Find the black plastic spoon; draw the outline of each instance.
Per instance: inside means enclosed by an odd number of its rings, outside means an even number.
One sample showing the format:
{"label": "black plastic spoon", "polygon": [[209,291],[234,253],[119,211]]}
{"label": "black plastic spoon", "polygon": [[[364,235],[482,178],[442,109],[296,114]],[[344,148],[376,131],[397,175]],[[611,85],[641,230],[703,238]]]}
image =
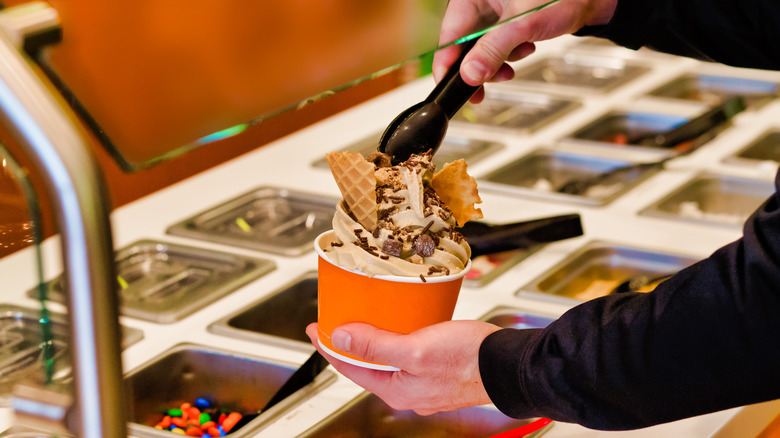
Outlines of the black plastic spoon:
{"label": "black plastic spoon", "polygon": [[702,114],[668,131],[660,133],[650,133],[632,140],[632,143],[639,145],[657,147],[671,148],[683,143],[694,139],[718,126],[728,121],[734,116],[747,108],[747,105],[743,97],[739,95],[729,97]]}
{"label": "black plastic spoon", "polygon": [[536,245],[558,241],[583,235],[583,228],[580,215],[575,213],[499,225],[492,225],[481,222],[468,221],[459,231],[466,237],[472,251],[472,258],[482,255],[486,255],[509,250],[528,248]]}
{"label": "black plastic spoon", "polygon": [[326,358],[316,350],[283,384],[270,399],[263,408],[255,413],[244,415],[231,430],[234,431],[242,427],[286,398],[315,380],[315,379],[329,364]]}
{"label": "black plastic spoon", "polygon": [[391,156],[393,165],[406,161],[412,154],[419,154],[431,150],[434,154],[439,147],[446,133],[449,121],[477,90],[480,86],[472,86],[465,83],[459,73],[461,63],[466,54],[475,44],[476,39],[461,43],[461,53],[458,59],[454,62],[445,75],[425,100],[414,105],[399,114],[388,126],[380,139],[378,150]]}
{"label": "black plastic spoon", "polygon": [[[672,148],[680,144],[709,134],[713,137],[718,133],[717,129],[737,114],[745,110],[747,106],[742,96],[733,96],[702,114],[664,133],[650,133],[631,141],[632,144],[657,147]],[[597,175],[568,181],[556,190],[556,192],[574,195],[583,195],[592,187],[609,181],[616,177],[629,172],[638,174],[654,168],[662,168],[666,162],[674,158],[691,153],[707,141],[701,141],[696,146],[654,162],[638,163],[616,168]]]}

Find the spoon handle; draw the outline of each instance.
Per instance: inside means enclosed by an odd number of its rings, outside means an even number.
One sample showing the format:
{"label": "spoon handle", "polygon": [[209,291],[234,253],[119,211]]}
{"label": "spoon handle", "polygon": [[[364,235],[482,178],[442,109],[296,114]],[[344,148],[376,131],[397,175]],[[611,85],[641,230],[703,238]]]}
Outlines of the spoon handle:
{"label": "spoon handle", "polygon": [[277,391],[259,413],[264,412],[280,402],[284,399],[310,383],[327,367],[328,361],[319,352],[315,351],[288,379]]}
{"label": "spoon handle", "polygon": [[591,188],[597,185],[610,181],[623,174],[632,172],[638,174],[654,168],[662,168],[666,162],[678,155],[673,155],[657,161],[631,164],[613,169],[596,175],[582,178],[576,178],[568,181],[554,191],[560,193],[574,195],[583,195]]}
{"label": "spoon handle", "polygon": [[575,213],[501,225],[490,225],[480,222],[468,222],[460,230],[469,243],[472,253],[472,257],[517,249],[526,249],[539,244],[558,241],[583,235],[583,228],[580,215]]}
{"label": "spoon handle", "polygon": [[466,84],[463,80],[459,72],[461,64],[466,55],[476,42],[476,39],[460,43],[461,48],[461,52],[458,58],[450,67],[444,76],[425,100],[425,102],[436,102],[444,111],[448,119],[451,119],[468,100],[480,87]]}
{"label": "spoon handle", "polygon": [[725,100],[720,104],[714,107],[702,114],[664,133],[651,133],[631,141],[636,144],[658,147],[665,147],[670,148],[700,136],[718,125],[730,120],[733,116],[745,110],[747,106],[742,96],[736,95]]}

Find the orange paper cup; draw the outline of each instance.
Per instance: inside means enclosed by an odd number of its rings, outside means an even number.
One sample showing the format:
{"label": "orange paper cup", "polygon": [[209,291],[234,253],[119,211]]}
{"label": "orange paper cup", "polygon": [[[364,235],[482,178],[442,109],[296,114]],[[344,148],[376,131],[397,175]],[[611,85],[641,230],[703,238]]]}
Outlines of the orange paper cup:
{"label": "orange paper cup", "polygon": [[447,276],[427,277],[424,283],[421,278],[392,275],[378,275],[371,277],[357,270],[349,270],[336,265],[323,250],[336,240],[334,233],[329,231],[317,236],[314,245],[318,258],[318,342],[325,351],[338,359],[363,367],[384,370],[398,370],[394,367],[366,361],[334,348],[331,342],[331,334],[336,327],[352,322],[367,323],[381,329],[403,334],[407,334],[424,327],[438,323],[451,320],[464,276],[471,267],[471,262],[459,273]]}

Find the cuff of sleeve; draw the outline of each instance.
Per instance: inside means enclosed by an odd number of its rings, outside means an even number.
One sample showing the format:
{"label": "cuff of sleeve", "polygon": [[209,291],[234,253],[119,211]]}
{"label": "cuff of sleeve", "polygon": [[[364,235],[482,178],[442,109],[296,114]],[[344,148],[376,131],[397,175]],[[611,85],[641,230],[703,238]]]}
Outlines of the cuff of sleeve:
{"label": "cuff of sleeve", "polygon": [[645,37],[647,28],[650,24],[650,19],[653,15],[652,1],[623,0],[619,0],[612,18],[607,25],[585,26],[573,34],[576,36],[592,36],[606,38],[621,46],[636,50],[642,47],[646,41]]}
{"label": "cuff of sleeve", "polygon": [[503,329],[493,333],[484,339],[480,347],[479,356],[479,368],[483,384],[491,400],[500,411],[513,418],[526,418],[542,416],[532,404],[525,384],[524,373],[527,353],[538,340],[543,329]]}

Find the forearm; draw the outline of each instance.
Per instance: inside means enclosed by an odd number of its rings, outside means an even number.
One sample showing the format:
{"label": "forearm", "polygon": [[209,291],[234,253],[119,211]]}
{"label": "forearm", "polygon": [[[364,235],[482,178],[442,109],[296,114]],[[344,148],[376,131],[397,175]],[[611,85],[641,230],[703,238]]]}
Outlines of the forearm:
{"label": "forearm", "polygon": [[768,0],[619,0],[614,14],[608,25],[584,27],[576,35],[594,35],[610,39],[620,45],[634,49],[645,47],[664,52],[737,66],[770,69],[780,69],[780,25],[780,3]]}
{"label": "forearm", "polygon": [[483,342],[480,352],[480,367],[488,394],[501,410],[514,417],[544,416],[600,429],[626,429],[637,428],[780,397],[780,350],[777,343],[780,331],[780,214],[776,195],[749,220],[743,238],[664,282],[652,293],[607,296],[573,308],[546,329],[522,331],[504,330],[494,333]]}

